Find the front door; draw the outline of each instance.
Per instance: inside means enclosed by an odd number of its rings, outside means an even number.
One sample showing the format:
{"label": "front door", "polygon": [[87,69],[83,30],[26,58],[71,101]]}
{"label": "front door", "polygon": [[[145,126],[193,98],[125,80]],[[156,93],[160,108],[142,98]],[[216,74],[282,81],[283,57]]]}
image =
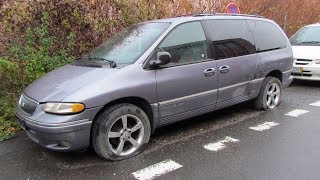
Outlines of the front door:
{"label": "front door", "polygon": [[218,95],[218,105],[227,106],[246,100],[250,91],[250,82],[254,77],[256,72],[258,60],[256,53],[256,49],[252,33],[248,25],[246,20],[210,20],[206,21],[207,30],[211,32],[214,58],[217,60],[217,66],[218,86],[219,90]]}
{"label": "front door", "polygon": [[155,53],[161,51],[165,51],[170,53],[173,61],[156,71],[157,88],[159,107],[159,125],[164,125],[183,119],[201,114],[213,110],[216,103],[217,95],[217,79],[216,62],[208,58],[208,42],[201,24],[202,23],[197,21],[182,24],[173,29],[165,39],[160,44]]}

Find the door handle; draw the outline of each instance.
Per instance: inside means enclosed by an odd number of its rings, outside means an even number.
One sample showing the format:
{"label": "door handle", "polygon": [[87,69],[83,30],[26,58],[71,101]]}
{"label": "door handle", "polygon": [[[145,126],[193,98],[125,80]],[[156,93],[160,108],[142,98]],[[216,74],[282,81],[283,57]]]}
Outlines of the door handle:
{"label": "door handle", "polygon": [[209,68],[205,70],[204,71],[204,75],[207,76],[213,76],[215,73],[215,68]]}
{"label": "door handle", "polygon": [[230,69],[230,67],[226,65],[222,66],[219,68],[219,70],[222,74],[223,73],[228,73]]}

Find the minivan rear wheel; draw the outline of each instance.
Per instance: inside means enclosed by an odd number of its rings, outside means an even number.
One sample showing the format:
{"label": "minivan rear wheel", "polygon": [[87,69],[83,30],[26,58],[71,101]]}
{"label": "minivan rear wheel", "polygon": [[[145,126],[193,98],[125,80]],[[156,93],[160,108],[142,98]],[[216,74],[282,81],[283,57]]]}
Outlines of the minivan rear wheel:
{"label": "minivan rear wheel", "polygon": [[113,106],[107,109],[102,113],[99,116],[93,125],[92,132],[92,144],[95,151],[98,155],[108,160],[115,161],[126,159],[134,156],[140,153],[145,149],[150,138],[151,132],[151,128],[149,119],[145,112],[140,108],[136,106],[131,104],[125,103]]}
{"label": "minivan rear wheel", "polygon": [[281,81],[277,78],[273,77],[269,76],[271,77],[266,77],[263,83],[259,94],[257,98],[255,99],[254,104],[255,108],[259,110],[266,110],[273,109],[280,104],[282,93],[282,85]]}

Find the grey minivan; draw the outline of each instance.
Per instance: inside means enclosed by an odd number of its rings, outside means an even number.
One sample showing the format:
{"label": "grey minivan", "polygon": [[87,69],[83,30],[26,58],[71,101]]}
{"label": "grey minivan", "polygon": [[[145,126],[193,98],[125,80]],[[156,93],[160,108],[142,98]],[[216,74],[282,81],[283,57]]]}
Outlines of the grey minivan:
{"label": "grey minivan", "polygon": [[193,16],[163,19],[140,23],[122,31],[86,55],[72,63],[59,68],[38,79],[27,87],[20,98],[16,113],[18,121],[32,140],[42,146],[55,151],[70,151],[86,149],[91,145],[100,156],[109,160],[121,160],[137,155],[145,149],[152,133],[156,128],[243,102],[251,100],[257,109],[265,110],[272,109],[279,105],[283,88],[288,86],[292,81],[291,73],[293,64],[293,56],[290,43],[285,34],[275,22],[259,17],[247,15],[207,14],[197,14]]}

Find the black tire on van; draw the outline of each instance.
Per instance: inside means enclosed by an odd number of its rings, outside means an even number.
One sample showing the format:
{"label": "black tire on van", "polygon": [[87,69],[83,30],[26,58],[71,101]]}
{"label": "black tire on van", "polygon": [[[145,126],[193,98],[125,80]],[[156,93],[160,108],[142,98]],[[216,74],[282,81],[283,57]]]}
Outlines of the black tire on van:
{"label": "black tire on van", "polygon": [[108,160],[113,161],[117,161],[126,159],[135,156],[139,154],[146,148],[150,138],[151,134],[151,128],[149,119],[145,112],[140,108],[132,104],[123,103],[121,104],[115,105],[105,110],[99,116],[93,124],[92,131],[92,144],[95,151],[98,155]]}
{"label": "black tire on van", "polygon": [[281,103],[282,91],[282,85],[281,81],[277,78],[275,77],[269,76],[267,77],[266,77],[263,83],[258,96],[254,101],[254,107],[259,110],[264,110],[264,111],[275,108],[277,106]]}

